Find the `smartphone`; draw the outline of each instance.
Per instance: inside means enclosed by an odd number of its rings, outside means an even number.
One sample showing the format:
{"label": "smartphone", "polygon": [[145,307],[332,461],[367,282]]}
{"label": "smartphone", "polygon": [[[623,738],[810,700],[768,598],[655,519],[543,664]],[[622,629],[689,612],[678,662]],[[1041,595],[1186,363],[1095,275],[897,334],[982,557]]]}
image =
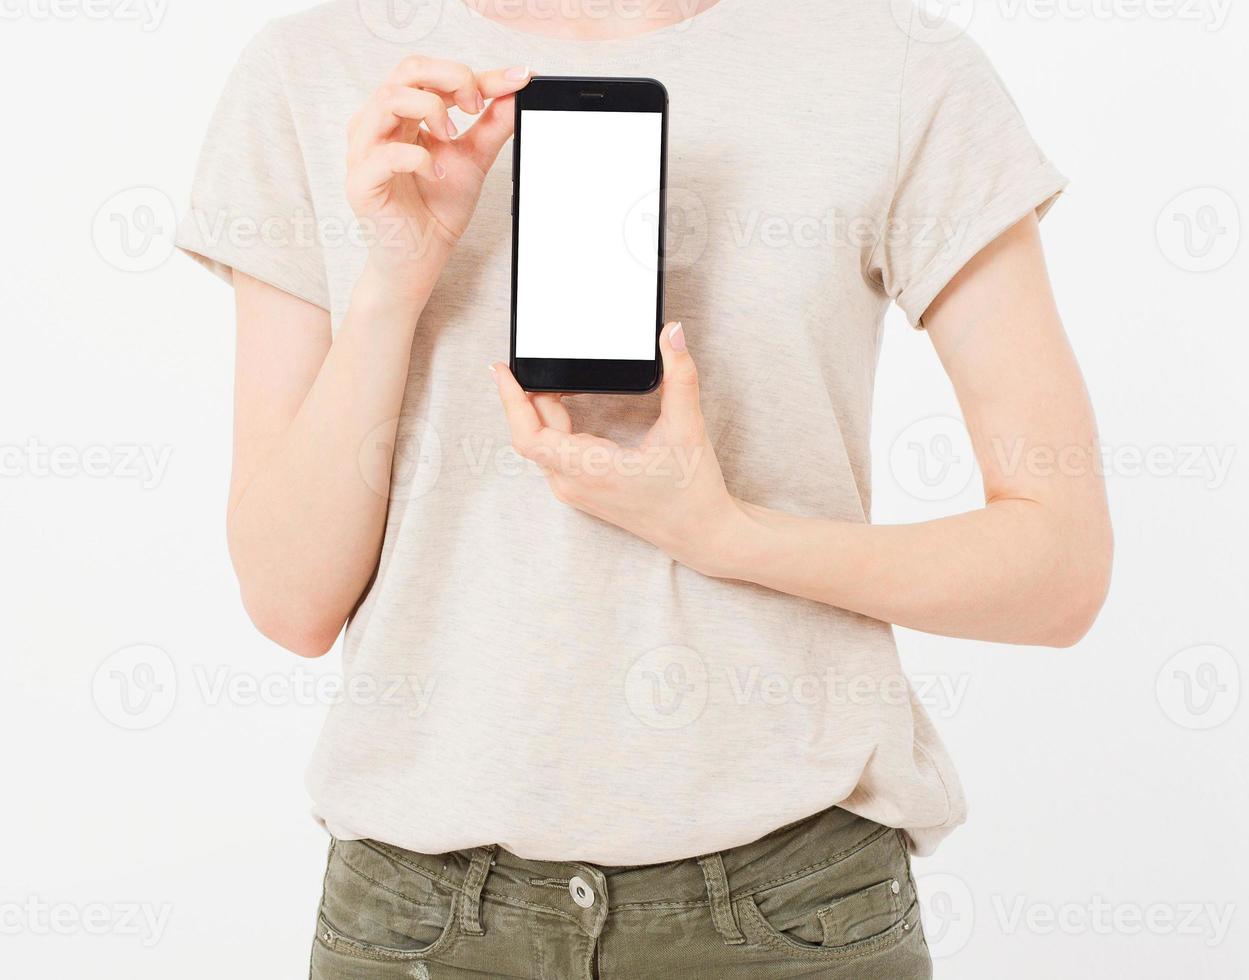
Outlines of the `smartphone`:
{"label": "smartphone", "polygon": [[511,369],[525,390],[550,392],[645,393],[658,387],[662,370],[658,343],[664,312],[664,244],[669,94],[661,83],[648,78],[539,77],[516,95],[514,150]]}

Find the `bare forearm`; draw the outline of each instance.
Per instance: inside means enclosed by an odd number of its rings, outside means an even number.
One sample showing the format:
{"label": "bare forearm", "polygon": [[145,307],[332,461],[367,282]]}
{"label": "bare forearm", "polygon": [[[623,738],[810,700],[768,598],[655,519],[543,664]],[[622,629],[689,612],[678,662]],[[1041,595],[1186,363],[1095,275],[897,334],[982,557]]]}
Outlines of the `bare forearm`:
{"label": "bare forearm", "polygon": [[294,419],[233,497],[228,523],[231,551],[249,613],[268,634],[313,654],[330,645],[361,595],[376,565],[384,531],[394,439],[406,382],[414,327],[430,290],[400,300],[394,298],[366,273],[356,287],[348,314]]}
{"label": "bare forearm", "polygon": [[920,524],[899,526],[865,525],[792,516],[745,503],[735,527],[725,538],[727,563],[715,573],[843,608],[883,621],[941,635],[1009,643],[1068,646],[1085,634],[1104,598],[1109,567],[1109,543],[1103,521],[1071,514],[1060,517],[1034,501],[1021,499],[997,500],[982,510]]}

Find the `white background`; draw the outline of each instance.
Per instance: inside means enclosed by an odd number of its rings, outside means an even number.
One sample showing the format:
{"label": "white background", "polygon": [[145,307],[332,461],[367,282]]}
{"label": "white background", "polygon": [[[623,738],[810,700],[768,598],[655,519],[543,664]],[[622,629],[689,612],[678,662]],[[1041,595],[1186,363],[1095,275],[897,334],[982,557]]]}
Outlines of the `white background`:
{"label": "white background", "polygon": [[[520,183],[521,199],[517,356],[527,358],[580,358],[648,361],[654,359],[657,307],[658,225],[631,219],[642,203],[653,199],[658,214],[662,113],[547,111],[523,113]],[[641,247],[628,236],[641,236]]]}
{"label": "white background", "polygon": [[[301,775],[324,709],[302,681],[336,671],[336,657],[308,666],[256,636],[238,605],[222,534],[230,446],[231,296],[183,258],[165,262],[161,195],[183,202],[209,111],[240,47],[264,21],[302,5],[274,0],[157,4],[160,21],[87,17],[83,4],[54,19],[40,0],[6,3],[0,29],[5,205],[0,265],[5,331],[0,367],[0,438],[7,469],[0,481],[4,679],[0,689],[6,772],[0,834],[0,975],[121,980],[304,976],[326,840],[307,816]],[[1110,485],[1120,548],[1113,594],[1095,631],[1074,651],[1024,650],[901,634],[907,666],[934,685],[925,696],[963,773],[973,816],[933,859],[918,862],[939,978],[970,980],[1072,977],[1243,978],[1249,965],[1248,708],[1239,696],[1246,652],[1247,355],[1245,297],[1249,249],[1238,245],[1249,207],[1249,15],[1213,1],[997,0],[956,6],[999,67],[1040,141],[1074,184],[1044,225],[1057,291],[1112,453]],[[890,317],[875,422],[877,521],[925,519],[979,502],[950,393],[926,340]],[[155,696],[137,716],[121,711],[119,676]],[[158,228],[148,247],[125,257],[114,213],[131,222],[132,244]],[[31,443],[60,461],[52,468],[11,455]],[[130,905],[167,922],[161,934],[128,919]],[[58,926],[26,904],[58,906]],[[112,195],[134,185],[151,189],[117,203]],[[133,450],[155,461],[140,468],[126,461]]]}

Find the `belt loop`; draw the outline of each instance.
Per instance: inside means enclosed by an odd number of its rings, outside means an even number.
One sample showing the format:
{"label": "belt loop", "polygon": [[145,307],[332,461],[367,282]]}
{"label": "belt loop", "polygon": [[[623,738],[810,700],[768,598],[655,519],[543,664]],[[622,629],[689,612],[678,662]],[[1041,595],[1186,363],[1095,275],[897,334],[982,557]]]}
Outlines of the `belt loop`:
{"label": "belt loop", "polygon": [[477,936],[484,935],[480,914],[482,891],[497,849],[497,844],[475,849],[462,889],[461,928],[466,935]]}
{"label": "belt loop", "polygon": [[713,923],[726,944],[734,945],[746,943],[746,939],[740,930],[733,911],[727,877],[720,853],[717,853],[698,858],[705,880],[710,901]]}

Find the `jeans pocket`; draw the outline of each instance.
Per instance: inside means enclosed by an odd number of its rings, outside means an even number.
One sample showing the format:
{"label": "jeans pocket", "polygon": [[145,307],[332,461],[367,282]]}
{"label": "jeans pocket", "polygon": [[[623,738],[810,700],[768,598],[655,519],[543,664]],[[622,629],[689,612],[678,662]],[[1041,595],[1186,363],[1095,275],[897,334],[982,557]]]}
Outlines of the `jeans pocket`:
{"label": "jeans pocket", "polygon": [[776,951],[808,959],[852,957],[880,952],[905,939],[919,927],[919,911],[909,873],[909,860],[896,832],[882,829],[850,854],[820,868],[791,876],[737,900],[738,913],[749,939]]}
{"label": "jeans pocket", "polygon": [[410,960],[426,958],[453,942],[459,893],[455,887],[402,862],[391,850],[366,841],[335,841],[332,845],[318,921],[317,942],[339,953],[377,960]]}
{"label": "jeans pocket", "polygon": [[898,879],[888,879],[835,900],[815,913],[821,926],[820,944],[827,947],[840,946],[871,938],[889,930],[901,919],[904,911],[901,898],[902,884]]}

